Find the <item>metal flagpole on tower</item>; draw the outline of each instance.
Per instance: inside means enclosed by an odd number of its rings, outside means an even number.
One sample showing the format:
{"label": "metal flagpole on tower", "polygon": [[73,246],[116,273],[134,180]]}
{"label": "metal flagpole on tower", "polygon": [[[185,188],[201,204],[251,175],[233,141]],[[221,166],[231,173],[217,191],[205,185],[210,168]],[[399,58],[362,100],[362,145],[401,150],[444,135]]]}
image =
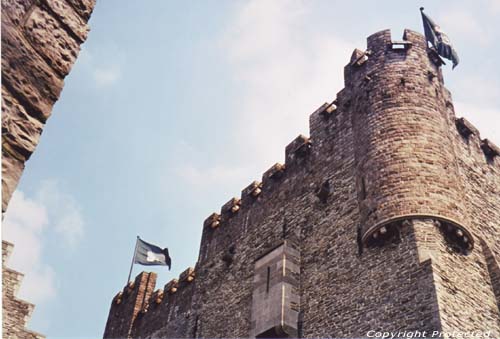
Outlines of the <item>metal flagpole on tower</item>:
{"label": "metal flagpole on tower", "polygon": [[137,248],[139,237],[140,236],[137,236],[136,243],[132,260],[128,277],[128,279],[126,284],[127,286],[130,281],[131,275],[135,258],[137,252]]}

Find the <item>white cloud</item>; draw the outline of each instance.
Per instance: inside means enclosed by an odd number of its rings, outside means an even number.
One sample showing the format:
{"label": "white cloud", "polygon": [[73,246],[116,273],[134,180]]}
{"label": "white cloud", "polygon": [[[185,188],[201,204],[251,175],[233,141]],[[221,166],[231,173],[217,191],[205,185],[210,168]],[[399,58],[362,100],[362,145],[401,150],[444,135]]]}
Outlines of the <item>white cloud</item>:
{"label": "white cloud", "polygon": [[492,13],[492,14],[496,14],[500,13],[500,0],[487,0],[487,5],[489,9]]}
{"label": "white cloud", "polygon": [[63,244],[70,248],[74,248],[83,235],[84,225],[82,214],[79,206],[75,199],[70,195],[60,190],[56,182],[51,180],[48,180],[41,183],[40,189],[39,189],[35,198],[46,206],[51,220],[51,225],[56,233],[64,240]]}
{"label": "white cloud", "polygon": [[105,87],[110,86],[116,83],[120,79],[121,73],[120,69],[117,65],[113,65],[106,68],[95,68],[93,71],[93,78],[95,82],[98,87]]}
{"label": "white cloud", "polygon": [[313,19],[305,2],[283,0],[285,1],[254,1],[246,2],[230,24],[221,45],[228,59],[231,69],[239,84],[238,120],[234,132],[238,148],[242,154],[264,170],[274,163],[284,158],[284,147],[299,134],[308,134],[308,115],[326,101],[331,101],[343,86],[343,69],[354,47],[329,33],[323,35],[320,29],[313,32],[306,31],[307,23]]}
{"label": "white cloud", "polygon": [[53,269],[42,262],[42,252],[43,246],[41,238],[48,224],[48,214],[45,206],[34,200],[25,197],[21,191],[15,191],[12,197],[5,218],[2,229],[4,239],[13,243],[15,247],[8,264],[8,266],[26,275],[19,291],[18,297],[23,298],[33,303],[40,303],[49,299],[55,296],[55,279]]}
{"label": "white cloud", "polygon": [[74,248],[83,234],[83,218],[79,207],[73,197],[61,191],[55,181],[44,181],[34,198],[27,197],[21,190],[13,193],[2,227],[2,238],[14,244],[14,250],[8,263],[9,267],[26,275],[17,296],[33,303],[38,304],[56,297],[57,279],[54,268],[44,262],[44,237],[49,236],[60,239],[57,243],[68,248]]}
{"label": "white cloud", "polygon": [[121,79],[122,73],[122,67],[123,55],[119,53],[113,57],[113,63],[103,64],[99,61],[108,59],[99,55],[96,56],[84,46],[80,52],[77,62],[83,64],[91,78],[95,86],[100,89],[115,85]]}
{"label": "white cloud", "polygon": [[212,187],[214,185],[219,185],[225,183],[240,183],[249,180],[249,171],[247,168],[216,166],[209,168],[200,168],[191,164],[187,164],[177,168],[175,171],[177,175],[191,185],[200,188]]}
{"label": "white cloud", "polygon": [[175,175],[200,190],[223,185],[236,193],[253,180],[260,180],[262,173],[275,163],[284,161],[285,146],[299,134],[309,135],[308,117],[314,110],[325,102],[335,100],[336,93],[343,88],[343,68],[349,62],[350,54],[355,47],[328,32],[323,34],[320,29],[312,31],[305,30],[311,20],[315,20],[306,3],[292,0],[274,1],[261,1],[256,0],[243,3],[227,26],[226,30],[219,42],[220,49],[238,86],[238,97],[232,98],[237,104],[237,112],[231,133],[232,142],[214,165],[197,166],[189,155],[197,152],[187,145],[181,144],[185,160],[176,168]]}

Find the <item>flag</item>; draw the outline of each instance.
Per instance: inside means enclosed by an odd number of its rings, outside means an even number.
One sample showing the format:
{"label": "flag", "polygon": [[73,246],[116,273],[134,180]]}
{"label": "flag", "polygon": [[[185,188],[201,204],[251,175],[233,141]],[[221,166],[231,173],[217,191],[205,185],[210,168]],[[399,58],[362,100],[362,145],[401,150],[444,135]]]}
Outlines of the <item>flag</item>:
{"label": "flag", "polygon": [[137,241],[135,253],[133,263],[144,265],[159,265],[168,266],[170,271],[171,265],[171,259],[169,255],[168,248],[161,249],[160,247],[148,243],[139,238],[138,237]]}
{"label": "flag", "polygon": [[452,61],[454,69],[458,65],[459,59],[457,53],[454,49],[448,37],[445,33],[441,31],[440,27],[434,23],[434,21],[430,18],[423,12],[424,8],[422,6],[420,9],[422,17],[425,35],[427,41],[429,41],[436,50],[439,55],[443,57]]}

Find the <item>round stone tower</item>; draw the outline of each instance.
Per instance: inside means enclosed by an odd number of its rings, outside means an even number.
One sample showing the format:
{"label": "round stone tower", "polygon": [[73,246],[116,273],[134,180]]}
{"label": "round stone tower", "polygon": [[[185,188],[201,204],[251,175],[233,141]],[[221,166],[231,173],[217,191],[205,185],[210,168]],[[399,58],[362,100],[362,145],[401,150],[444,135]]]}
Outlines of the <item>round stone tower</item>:
{"label": "round stone tower", "polygon": [[366,52],[355,50],[349,64],[345,69],[345,88],[351,99],[340,104],[347,106],[352,113],[352,122],[354,134],[356,171],[358,198],[361,215],[359,235],[363,245],[375,244],[394,234],[405,220],[428,218],[435,220],[436,226],[440,227],[446,237],[461,251],[469,251],[473,246],[473,240],[468,230],[467,215],[464,204],[464,190],[459,179],[457,159],[450,133],[454,123],[449,93],[444,87],[440,67],[442,60],[428,47],[424,36],[406,29],[402,41],[392,41],[389,29],[373,34],[368,39],[368,48]]}

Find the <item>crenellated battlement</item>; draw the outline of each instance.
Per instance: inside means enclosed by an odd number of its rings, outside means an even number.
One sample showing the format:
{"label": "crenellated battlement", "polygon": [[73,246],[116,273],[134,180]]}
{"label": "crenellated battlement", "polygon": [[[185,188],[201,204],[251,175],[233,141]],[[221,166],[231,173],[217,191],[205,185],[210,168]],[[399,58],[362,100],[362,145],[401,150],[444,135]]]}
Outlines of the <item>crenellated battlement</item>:
{"label": "crenellated battlement", "polygon": [[[385,67],[393,67],[389,63],[402,64],[417,62],[420,58],[427,63],[428,70],[419,69],[418,74],[424,82],[436,87],[435,94],[442,97],[443,109],[453,108],[449,91],[442,86],[442,76],[439,68],[440,64],[436,62],[432,51],[427,48],[427,44],[422,34],[406,29],[401,41],[392,39],[390,30],[383,30],[372,35],[367,38],[367,51],[355,49],[345,69],[346,77],[346,88],[339,92],[336,99],[330,103],[325,103],[311,114],[311,135],[317,134],[316,130],[322,126],[313,125],[316,116],[321,117],[320,124],[327,125],[336,115],[345,114],[353,116],[350,112],[361,108],[354,103],[357,97],[365,102],[370,100],[370,95],[375,100],[380,100],[384,107],[394,107],[395,97],[402,87],[410,91],[419,91],[419,86],[414,79],[417,75],[413,68],[399,72],[402,76],[395,79],[397,84],[394,94],[386,89],[382,90],[379,98],[375,96],[376,87],[384,77],[377,68],[381,63]],[[262,183],[254,182],[242,191],[241,199],[233,198],[221,207],[221,215],[213,214],[205,221],[204,225],[210,224],[213,228],[217,228],[221,223],[230,218],[242,209],[250,208],[257,198],[261,199],[276,189],[286,176],[287,170],[297,165],[306,166],[304,162],[314,145],[312,139],[300,134],[285,149],[285,164],[276,163],[262,175]],[[373,243],[374,238],[383,239],[387,227],[394,224],[395,220],[403,220],[412,216],[419,217],[435,217],[436,222],[446,223],[461,233],[469,233],[464,239],[472,239],[471,235],[461,223],[455,220],[463,220],[463,215],[442,215],[428,211],[424,213],[418,213],[410,208],[411,213],[404,213],[398,212],[397,216],[379,220],[371,227],[367,227],[362,237],[364,243]],[[496,163],[492,159],[498,156],[499,150],[490,140],[480,140],[480,148],[489,160],[490,165]],[[479,136],[477,129],[464,119],[453,119],[460,134],[468,133]],[[376,213],[374,208],[361,201],[361,210],[366,209],[366,218]],[[448,138],[448,130],[443,135],[443,141],[436,142],[434,146],[445,150]],[[365,95],[359,95],[351,90],[357,86]],[[465,245],[465,249],[470,249],[473,244],[472,240]],[[321,145],[324,141],[316,138],[314,142]],[[461,200],[457,198],[456,205]],[[443,93],[438,95],[438,91]],[[323,137],[320,132],[319,137]]]}
{"label": "crenellated battlement", "polygon": [[[137,294],[142,293],[141,288],[145,291],[149,291],[148,293],[150,297],[147,302],[145,302],[141,305],[141,309],[144,309],[152,301],[159,303],[163,300],[164,296],[168,296],[170,294],[175,294],[179,289],[188,285],[194,281],[196,275],[194,268],[189,267],[178,276],[180,277],[172,279],[166,283],[163,289],[158,289],[151,293],[156,284],[156,273],[148,273],[142,272],[136,276],[135,280],[130,282],[124,287],[122,291],[118,292],[113,299],[113,303],[119,305],[131,301]],[[147,279],[143,278],[147,275]]]}
{"label": "crenellated battlement", "polygon": [[[390,30],[383,30],[367,37],[367,50],[354,49],[350,61],[345,68],[346,89],[341,90],[334,101],[325,103],[312,113],[310,117],[310,135],[318,134],[319,138],[315,138],[314,143],[323,144],[322,135],[316,131],[334,121],[336,116],[342,114],[353,115],[352,111],[360,108],[357,104],[353,109],[354,101],[358,96],[364,101],[369,100],[370,95],[379,100],[386,106],[390,102],[394,102],[394,94],[384,89],[379,98],[374,96],[375,88],[383,76],[377,68],[378,64],[390,62],[397,63],[407,63],[406,58],[413,59],[423,58],[427,60],[428,70],[418,72],[429,83],[439,88],[443,102],[443,107],[453,107],[449,91],[443,87],[440,66],[434,59],[433,52],[428,49],[424,36],[419,33],[406,29],[400,41],[392,39]],[[312,138],[300,135],[285,147],[285,164],[276,163],[262,175],[262,182],[254,182],[242,190],[241,199],[233,198],[221,207],[221,214],[214,213],[205,220],[204,226],[210,225],[213,230],[240,211],[251,207],[256,200],[264,197],[279,187],[286,175],[288,169],[297,166],[306,166],[307,156],[314,147]],[[374,228],[364,234],[362,238],[364,242],[368,242],[371,236],[377,237],[381,233],[376,230],[387,226],[397,219],[402,219],[404,215],[437,216],[431,213],[414,213],[402,214],[393,220],[379,221]],[[400,87],[414,92],[418,87],[411,78],[416,76],[410,71],[401,71],[401,76],[396,79],[397,86],[396,91],[400,91]],[[479,136],[479,132],[466,119],[454,119],[456,123],[456,127],[461,134],[471,134]],[[488,159],[492,159],[499,155],[499,149],[486,139],[480,141],[480,147]],[[436,220],[446,221],[452,226],[465,230],[457,220],[462,218],[441,217],[438,214]],[[435,147],[446,148],[446,142],[435,142]],[[358,87],[364,94],[353,93],[352,89]],[[373,208],[363,205],[363,209],[369,208],[368,214],[373,214]],[[436,78],[441,81],[434,82]],[[495,161],[490,161],[491,166]],[[395,105],[391,103],[388,107]]]}
{"label": "crenellated battlement", "polygon": [[163,308],[171,308],[177,306],[183,299],[177,297],[177,294],[189,293],[190,297],[193,293],[193,286],[196,274],[194,268],[189,267],[179,275],[178,279],[172,279],[165,284],[164,288],[155,290],[156,280],[156,274],[143,272],[137,275],[135,279],[127,284],[122,290],[115,295],[112,302],[110,314],[113,313],[108,319],[104,336],[108,338],[128,338],[142,324],[149,321],[149,312],[155,316],[155,312],[159,312]]}
{"label": "crenellated battlement", "polygon": [[[285,164],[276,163],[262,174],[262,181],[254,181],[241,190],[241,196],[232,198],[204,220],[199,256],[196,266],[188,269],[156,291],[140,276],[114,298],[108,322],[112,322],[130,306],[142,285],[148,294],[131,329],[131,337],[214,337],[283,336],[320,337],[333,334],[339,337],[363,337],[370,328],[366,324],[381,323],[400,328],[450,329],[457,323],[474,331],[478,322],[494,328],[500,314],[491,308],[476,322],[467,322],[447,310],[460,307],[470,314],[484,314],[483,300],[500,300],[500,287],[496,287],[500,247],[493,239],[498,238],[500,170],[500,149],[488,139],[482,139],[477,128],[464,118],[456,118],[450,92],[444,87],[440,60],[421,34],[405,29],[402,40],[394,40],[387,29],[368,36],[366,50],[355,49],[344,69],[345,85],[332,102],[325,102],[309,116],[309,136],[300,135],[285,146]],[[408,301],[419,306],[419,313],[406,318]],[[472,285],[478,298],[471,300],[467,291]],[[392,313],[390,317],[380,309],[380,303]]]}
{"label": "crenellated battlement", "polygon": [[496,159],[500,158],[500,148],[490,140],[486,138],[484,139],[481,138],[479,130],[471,123],[467,119],[463,118],[457,118],[455,119],[457,131],[466,142],[470,145],[476,145],[476,151],[482,151],[487,161],[490,166],[500,166],[500,161]]}
{"label": "crenellated battlement", "polygon": [[27,326],[35,307],[34,304],[18,298],[17,294],[25,275],[8,267],[8,260],[14,249],[14,245],[12,243],[2,240],[2,285],[3,307],[3,336],[10,338],[16,336],[35,339],[42,339],[46,337],[28,329]]}

